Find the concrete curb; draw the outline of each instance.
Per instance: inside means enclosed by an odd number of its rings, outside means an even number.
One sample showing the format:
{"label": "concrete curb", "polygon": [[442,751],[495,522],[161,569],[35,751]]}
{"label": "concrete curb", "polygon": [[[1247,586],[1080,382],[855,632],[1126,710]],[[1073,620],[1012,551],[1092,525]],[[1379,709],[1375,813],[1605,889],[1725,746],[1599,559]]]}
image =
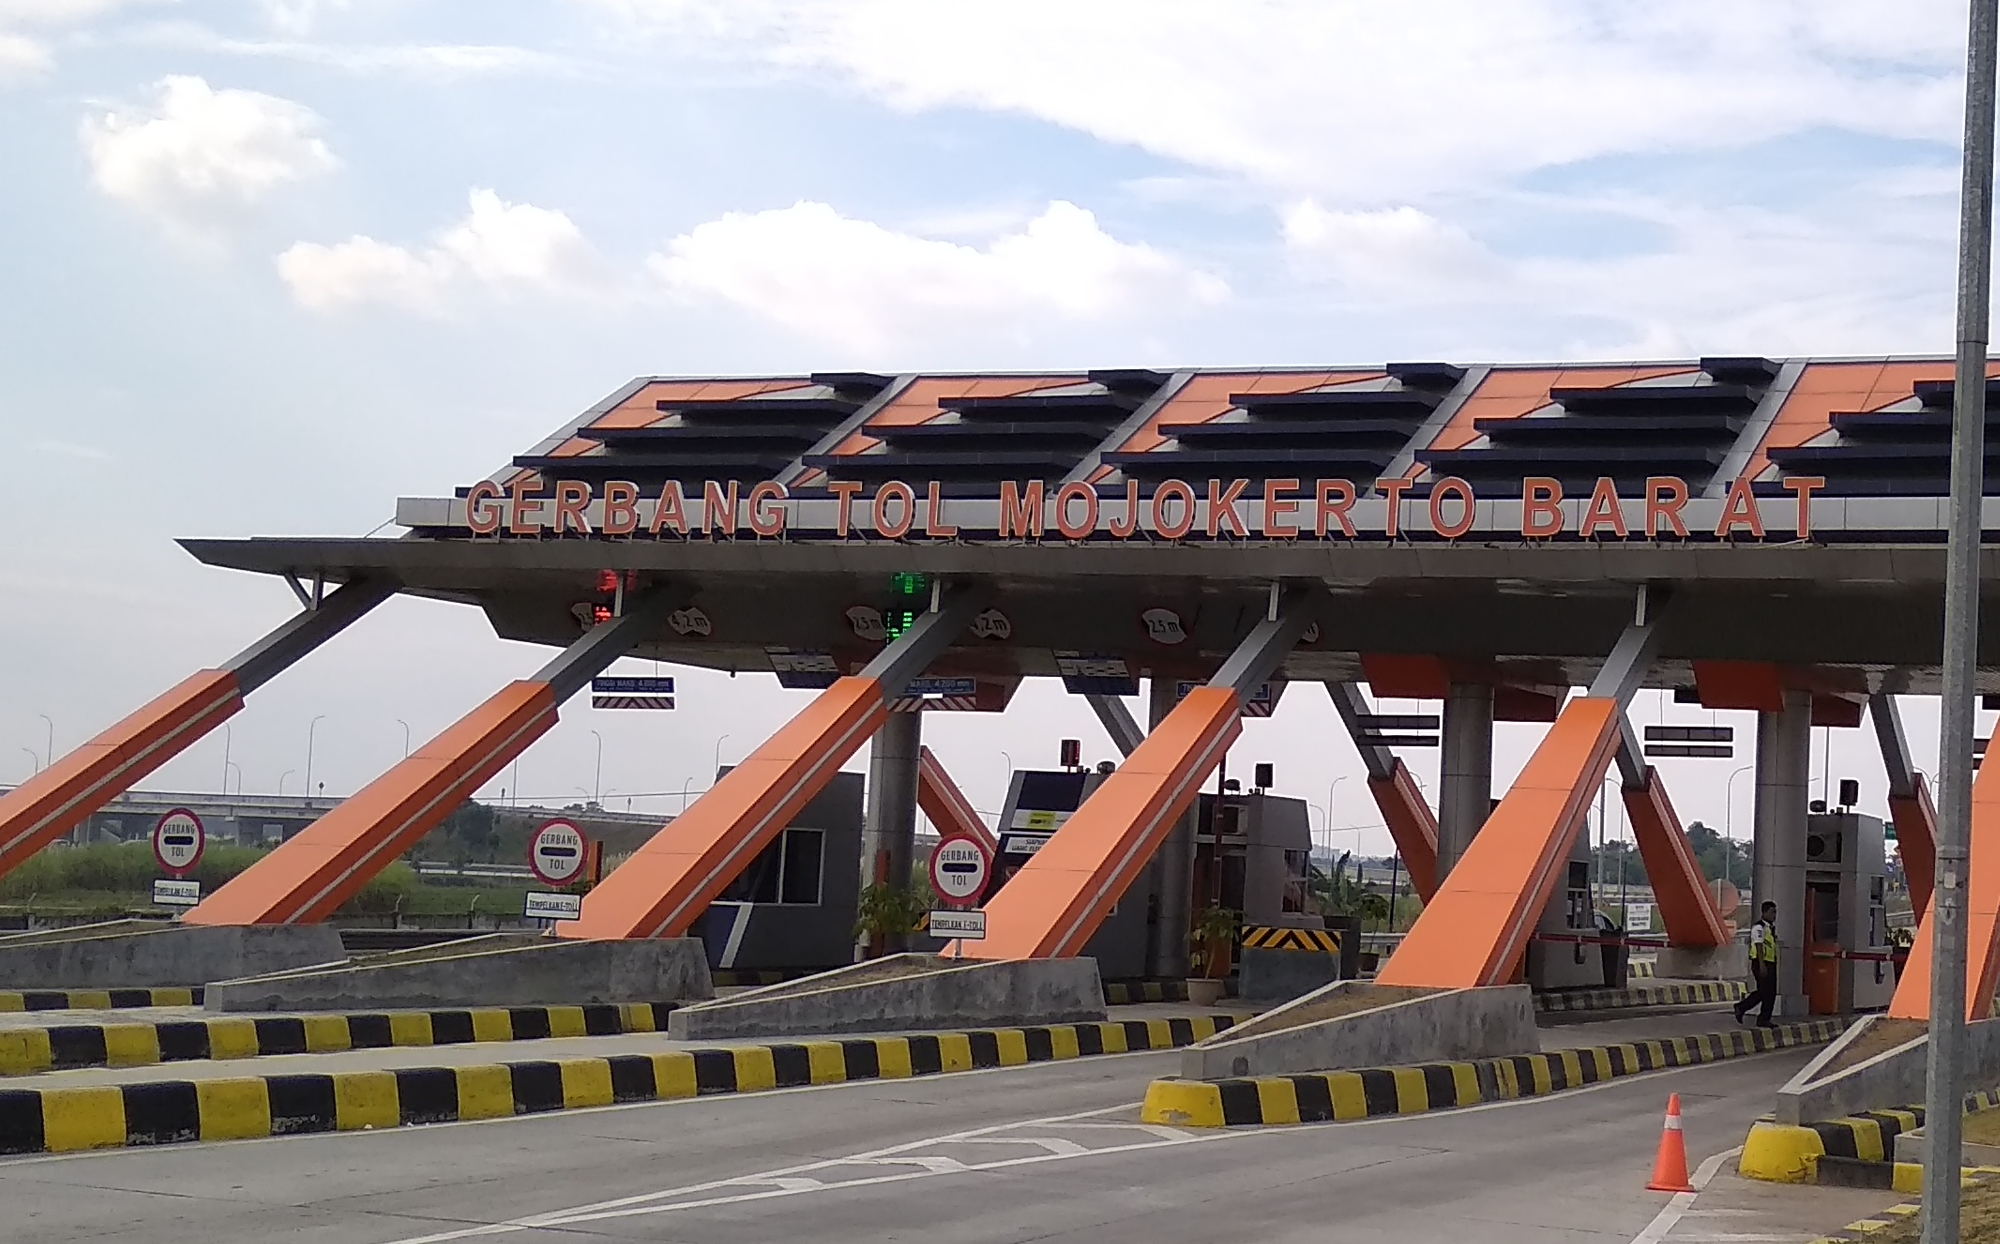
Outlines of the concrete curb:
{"label": "concrete curb", "polygon": [[1143,1122],[1190,1127],[1216,1127],[1335,1122],[1385,1115],[1405,1115],[1550,1093],[1647,1071],[1700,1064],[1832,1039],[1845,1026],[1843,1020],[1829,1019],[1765,1029],[1742,1029],[1694,1036],[1489,1059],[1204,1082],[1174,1079],[1155,1080],[1149,1087],[1142,1110]]}
{"label": "concrete curb", "polygon": [[674,1002],[565,1006],[461,1009],[254,1017],[222,1017],[193,1020],[59,1026],[48,1028],[0,1028],[0,1077],[27,1075],[43,1071],[104,1066],[138,1066],[177,1061],[249,1058],[268,1055],[332,1052],[360,1049],[615,1035],[663,1031]]}
{"label": "concrete curb", "polygon": [[34,1153],[382,1128],[811,1085],[911,1077],[1188,1045],[1230,1026],[1234,1017],[1222,1015],[730,1047],[636,1055],[469,1066],[144,1083],[84,1089],[0,1089],[0,1154]]}
{"label": "concrete curb", "polygon": [[[1802,1125],[1781,1124],[1767,1118],[1751,1126],[1739,1163],[1739,1174],[1747,1178],[1786,1183],[1817,1183],[1886,1188],[1910,1193],[1921,1190],[1921,1165],[1894,1162],[1895,1137],[1922,1127],[1925,1112],[1920,1105],[1902,1109],[1875,1111]],[[2000,1092],[1985,1091],[1966,1095],[1965,1109],[1969,1113],[2000,1107]]]}
{"label": "concrete curb", "polygon": [[[1858,1240],[1864,1240],[1899,1220],[1905,1220],[1916,1215],[1921,1209],[1921,1200],[1912,1200],[1887,1207],[1877,1215],[1861,1219],[1846,1225],[1839,1236],[1824,1236],[1811,1240],[1808,1244],[1853,1244]],[[2000,1173],[2000,1167],[1984,1166],[1973,1168],[1962,1168],[1961,1177],[1963,1186],[1970,1186],[1988,1181]],[[1914,1194],[1920,1192],[1920,1187],[1904,1188],[1899,1185],[1896,1190]]]}
{"label": "concrete curb", "polygon": [[174,1006],[198,1006],[204,1002],[203,987],[160,987],[105,990],[58,990],[0,991],[0,1012],[15,1012],[70,1009],[93,1010]]}
{"label": "concrete curb", "polygon": [[1184,980],[1143,980],[1107,981],[1102,983],[1106,1005],[1112,1006],[1145,1003],[1184,1002],[1188,1001],[1188,983]]}
{"label": "concrete curb", "polygon": [[1748,983],[1743,981],[1705,981],[1697,982],[1558,992],[1535,995],[1534,1005],[1537,1013],[1561,1013],[1728,1002],[1748,996]]}

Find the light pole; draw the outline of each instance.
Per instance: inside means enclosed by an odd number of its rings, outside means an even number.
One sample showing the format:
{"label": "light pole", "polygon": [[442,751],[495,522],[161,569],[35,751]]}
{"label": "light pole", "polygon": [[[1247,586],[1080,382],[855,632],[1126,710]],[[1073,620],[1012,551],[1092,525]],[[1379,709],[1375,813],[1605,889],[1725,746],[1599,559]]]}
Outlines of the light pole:
{"label": "light pole", "polygon": [[230,770],[236,771],[236,791],[240,796],[241,790],[241,775],[240,766],[232,762],[226,762],[224,778],[224,794],[228,795],[228,774]]}
{"label": "light pole", "polygon": [[402,727],[405,737],[404,759],[408,759],[411,751],[411,737],[410,728],[407,722],[402,719],[396,719],[398,724]]}
{"label": "light pole", "polygon": [[601,804],[601,778],[603,743],[602,735],[594,729],[590,731],[596,741],[596,754],[592,800],[593,804]]}
{"label": "light pole", "polygon": [[223,772],[222,793],[226,796],[228,792],[229,771],[232,766],[231,755],[233,744],[233,732],[231,727],[225,723],[225,746]]}
{"label": "light pole", "polygon": [[711,782],[719,771],[720,765],[720,754],[722,743],[730,736],[727,732],[718,737],[715,745],[713,762],[711,768]]}
{"label": "light pole", "polygon": [[30,755],[32,767],[31,774],[38,774],[42,767],[39,755],[31,748],[24,746],[19,749]]}
{"label": "light pole", "polygon": [[1725,784],[1725,854],[1724,877],[1728,879],[1734,862],[1733,815],[1733,782],[1743,773],[1751,771],[1755,768],[1754,764],[1741,766],[1731,773]]}
{"label": "light pole", "polygon": [[281,797],[284,792],[285,780],[295,772],[295,770],[287,770],[282,773],[278,783],[277,793]]}
{"label": "light pole", "polygon": [[691,776],[685,780],[681,794],[680,812],[684,814],[686,810],[689,799],[689,791],[694,778]]}
{"label": "light pole", "polygon": [[[1338,785],[1352,775],[1341,775],[1332,779],[1329,786],[1325,812],[1325,822],[1330,853],[1333,848],[1332,840],[1335,830],[1334,823],[1335,799]],[[1360,828],[1355,826],[1355,848],[1353,855],[1356,871],[1357,886],[1361,879]]]}
{"label": "light pole", "polygon": [[53,740],[54,724],[51,718],[46,714],[37,714],[47,725],[44,768],[53,764]]}
{"label": "light pole", "polygon": [[305,775],[305,792],[309,798],[312,791],[312,775],[314,742],[317,722],[325,718],[323,714],[314,717],[309,724],[308,741]]}

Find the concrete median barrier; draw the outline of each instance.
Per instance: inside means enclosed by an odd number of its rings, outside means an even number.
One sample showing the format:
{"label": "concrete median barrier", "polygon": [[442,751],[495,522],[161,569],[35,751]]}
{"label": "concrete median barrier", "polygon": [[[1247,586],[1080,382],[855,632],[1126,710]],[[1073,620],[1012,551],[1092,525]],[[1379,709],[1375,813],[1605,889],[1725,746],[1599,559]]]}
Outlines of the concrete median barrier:
{"label": "concrete median barrier", "polygon": [[1530,993],[1526,985],[1450,990],[1379,986],[1358,982],[1336,982],[1182,1052],[1182,1076],[1190,1080],[1214,1080],[1439,1060],[1469,1060],[1532,1052],[1540,1048]]}
{"label": "concrete median barrier", "polygon": [[345,963],[348,958],[337,931],[325,926],[199,927],[131,921],[116,922],[0,937],[0,988],[15,990],[91,990],[204,986],[216,981],[313,966]]}

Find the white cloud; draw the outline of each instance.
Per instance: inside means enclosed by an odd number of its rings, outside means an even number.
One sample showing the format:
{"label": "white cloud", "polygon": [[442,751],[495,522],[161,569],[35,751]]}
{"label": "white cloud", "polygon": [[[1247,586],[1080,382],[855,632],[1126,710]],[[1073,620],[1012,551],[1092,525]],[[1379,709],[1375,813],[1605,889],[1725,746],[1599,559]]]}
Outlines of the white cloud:
{"label": "white cloud", "polygon": [[120,107],[85,118],[80,133],[97,187],[107,195],[150,216],[179,237],[210,240],[222,226],[284,184],[330,170],[338,163],[318,133],[321,120],[310,110],[292,101],[251,91],[212,88],[200,77],[173,76],[162,80],[152,107]]}
{"label": "white cloud", "polygon": [[53,58],[46,46],[30,38],[0,30],[0,83],[41,73],[52,67]]}
{"label": "white cloud", "polygon": [[1465,231],[1411,206],[1334,212],[1307,200],[1288,209],[1283,216],[1284,238],[1303,270],[1330,277],[1357,290],[1395,291],[1410,299],[1435,298],[1457,300],[1500,277],[1500,262]]}
{"label": "white cloud", "polygon": [[1002,7],[965,0],[590,0],[664,34],[675,52],[759,59],[852,86],[899,109],[962,107],[1025,115],[1249,180],[1294,195],[1379,207],[1603,155],[1725,148],[1822,127],[1950,143],[1956,136],[1965,18],[1958,0],[1759,0],[1687,0],[1663,7],[1612,0],[1242,0],[1226,5],[1207,0],[1020,0]]}
{"label": "white cloud", "polygon": [[338,312],[374,303],[425,314],[443,314],[466,291],[481,289],[504,296],[517,292],[584,293],[604,285],[603,263],[566,213],[525,204],[508,204],[491,190],[475,189],[469,196],[470,211],[462,221],[441,233],[432,245],[415,250],[359,235],[333,246],[300,241],[277,257],[278,271],[298,304],[318,312]]}
{"label": "white cloud", "polygon": [[730,304],[806,336],[857,350],[874,349],[908,336],[960,330],[1027,329],[1050,318],[1076,323],[1139,316],[1156,307],[1217,302],[1228,295],[1223,282],[1149,246],[1121,241],[1107,234],[1088,210],[1058,200],[1018,229],[975,246],[895,231],[875,223],[843,217],[831,207],[814,201],[756,213],[731,213],[677,236],[651,260],[651,269],[670,291],[685,299]]}

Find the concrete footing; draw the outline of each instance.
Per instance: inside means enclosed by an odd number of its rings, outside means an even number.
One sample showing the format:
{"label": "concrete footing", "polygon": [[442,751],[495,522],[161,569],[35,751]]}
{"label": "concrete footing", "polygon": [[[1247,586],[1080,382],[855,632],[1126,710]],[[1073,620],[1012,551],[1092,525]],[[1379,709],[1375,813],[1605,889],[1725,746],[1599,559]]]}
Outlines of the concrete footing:
{"label": "concrete footing", "polygon": [[[1927,1024],[1873,1015],[1855,1024],[1777,1091],[1773,1115],[1780,1124],[1799,1125],[1874,1110],[1901,1108],[1925,1099],[1928,1050]],[[1981,1087],[2000,1083],[2000,1019],[1988,1019],[1967,1025],[1963,1072],[1970,1087]]]}
{"label": "concrete footing", "polygon": [[1723,946],[1707,948],[1665,946],[1659,950],[1655,967],[1658,976],[1675,979],[1716,980],[1747,980],[1751,977],[1746,944],[1733,941]]}
{"label": "concrete footing", "polygon": [[710,999],[714,993],[702,944],[696,938],[562,941],[534,935],[500,934],[372,957],[352,963],[209,983],[204,1000],[208,1010],[229,1012],[340,1010],[657,1002]]}
{"label": "concrete footing", "polygon": [[1107,1011],[1094,959],[1047,959],[1004,961],[957,960],[922,954],[899,954],[677,1010],[668,1016],[668,1033],[671,1038],[695,1040],[1072,1023],[1104,1020]]}
{"label": "concrete footing", "polygon": [[1181,1077],[1190,1080],[1216,1080],[1352,1068],[1479,1059],[1537,1052],[1540,1048],[1531,992],[1525,985],[1449,990],[1394,987],[1339,981],[1182,1051]]}
{"label": "concrete footing", "polygon": [[206,986],[215,981],[317,965],[340,964],[348,959],[337,931],[327,926],[271,926],[211,927],[126,920],[0,937],[0,989],[97,989]]}

